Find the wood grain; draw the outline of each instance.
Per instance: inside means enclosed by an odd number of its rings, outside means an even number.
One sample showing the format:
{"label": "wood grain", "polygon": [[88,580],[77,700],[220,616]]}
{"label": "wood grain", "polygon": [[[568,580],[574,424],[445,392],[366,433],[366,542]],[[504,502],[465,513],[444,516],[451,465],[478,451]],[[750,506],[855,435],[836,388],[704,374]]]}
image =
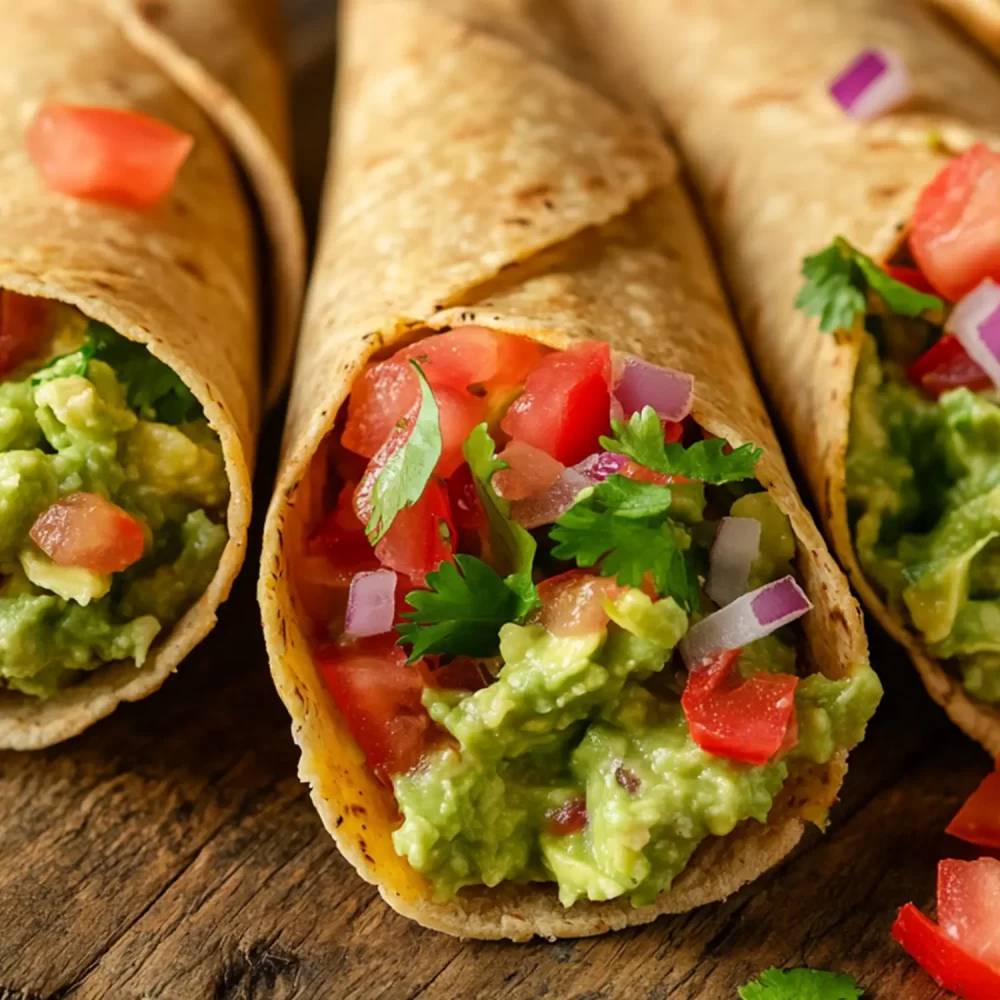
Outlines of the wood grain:
{"label": "wood grain", "polygon": [[[63,746],[34,755],[0,755],[0,1000],[414,1000],[571,998],[575,1000],[731,1000],[738,986],[769,965],[831,968],[853,973],[873,1000],[940,1000],[945,997],[888,938],[895,910],[908,899],[932,907],[936,862],[944,856],[973,857],[975,853],[943,835],[944,826],[989,767],[986,755],[958,733],[927,699],[904,657],[873,629],[873,660],[885,678],[888,696],[865,744],[853,755],[850,775],[827,836],[813,834],[782,866],[726,903],[604,938],[528,945],[466,944],[421,929],[393,913],[343,862],[319,823],[297,778],[288,720],[270,684],[253,597],[255,554],[212,635],[156,697],[120,709],[112,718]],[[317,204],[330,69],[315,65],[304,72],[296,106],[306,202]],[[281,418],[273,419],[265,440],[257,497],[264,499],[272,471]]]}

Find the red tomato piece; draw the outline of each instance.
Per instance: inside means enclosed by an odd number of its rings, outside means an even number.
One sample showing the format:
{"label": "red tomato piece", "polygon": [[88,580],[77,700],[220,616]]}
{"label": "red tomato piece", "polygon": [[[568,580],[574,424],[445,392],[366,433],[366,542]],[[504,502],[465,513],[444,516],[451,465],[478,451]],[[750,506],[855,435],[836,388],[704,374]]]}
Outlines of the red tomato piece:
{"label": "red tomato piece", "polygon": [[[427,573],[437,569],[442,562],[453,559],[453,547],[456,534],[446,488],[439,481],[431,479],[417,503],[398,512],[387,532],[375,547],[375,554],[381,564],[411,578],[417,586],[424,586]],[[365,524],[370,516],[370,496],[374,481],[381,466],[374,469],[379,461],[380,452],[369,465],[369,469],[354,495],[355,510]]]}
{"label": "red tomato piece", "polygon": [[539,621],[551,634],[562,637],[589,635],[602,630],[607,626],[609,619],[604,607],[605,598],[613,598],[624,591],[611,579],[599,577],[581,569],[575,569],[544,581],[537,586],[542,605]]}
{"label": "red tomato piece", "polygon": [[442,453],[434,469],[437,475],[447,479],[465,461],[462,447],[476,425],[484,421],[486,415],[487,401],[462,390],[442,386],[432,388],[439,411],[439,426],[442,442]]}
{"label": "red tomato piece", "polygon": [[955,303],[987,277],[1000,281],[1000,198],[1000,154],[979,143],[954,159],[922,191],[914,210],[909,241],[912,254],[922,273],[944,298]]}
{"label": "red tomato piece", "polygon": [[305,552],[310,556],[321,556],[327,560],[332,570],[331,582],[335,580],[347,588],[355,573],[379,569],[379,562],[353,507],[353,497],[356,485],[350,481],[341,489],[336,507],[325,515],[307,539]]}
{"label": "red tomato piece", "polygon": [[588,820],[585,798],[577,796],[561,806],[546,813],[547,825],[548,832],[557,835],[568,835],[585,830]]}
{"label": "red tomato piece", "polygon": [[[369,367],[355,384],[348,405],[348,417],[340,440],[345,448],[367,457],[374,456],[404,422],[415,418],[419,401],[419,384],[416,373],[410,365],[395,358]],[[447,477],[463,462],[462,447],[472,429],[486,418],[487,399],[433,379],[430,364],[424,372],[432,389],[439,412],[438,419],[442,442],[442,453],[436,467],[437,474]]]}
{"label": "red tomato piece", "polygon": [[53,561],[61,565],[82,568],[100,573],[112,573],[122,571],[143,557],[145,538],[142,526],[137,520],[99,494],[78,491],[51,505],[38,516],[30,530],[30,537]]}
{"label": "red tomato piece", "polygon": [[1000,859],[982,858],[972,862],[949,860],[940,862],[938,878],[938,921],[942,929],[960,944],[962,948],[1000,972]]}
{"label": "red tomato piece", "polygon": [[430,384],[435,387],[445,386],[464,391],[471,386],[484,383],[496,375],[500,367],[503,342],[507,336],[479,326],[464,326],[442,334],[429,336],[399,351],[392,359],[413,360],[419,363]]}
{"label": "red tomato piece", "polygon": [[500,496],[509,501],[522,500],[543,493],[556,483],[566,467],[544,451],[521,441],[512,441],[497,457],[509,466],[495,473],[492,482]]}
{"label": "red tomato piece", "polygon": [[50,190],[75,197],[136,207],[151,207],[163,200],[172,187],[179,171],[194,145],[192,137],[155,118],[135,112],[105,107],[89,107],[50,103],[42,106],[29,129],[27,140],[30,155]]}
{"label": "red tomato piece", "polygon": [[1000,849],[1000,760],[998,760],[995,771],[986,778],[965,804],[947,828],[947,833],[970,843],[992,848]]}
{"label": "red tomato piece", "polygon": [[933,295],[937,294],[934,288],[918,268],[906,266],[886,266],[885,271],[891,278],[920,292]]}
{"label": "red tomato piece", "polygon": [[969,356],[964,347],[954,334],[946,333],[910,366],[906,374],[911,381],[935,399],[948,390],[964,386],[973,391],[982,391],[992,387],[992,381],[983,369]]}
{"label": "red tomato piece", "polygon": [[923,968],[940,986],[958,994],[966,1000],[996,1000],[1000,995],[1000,973],[968,953],[952,938],[911,903],[902,908],[892,929],[892,936]]}
{"label": "red tomato piece", "polygon": [[0,375],[11,371],[39,351],[48,333],[48,315],[49,305],[46,299],[24,295],[8,290],[0,290]]}
{"label": "red tomato piece", "polygon": [[406,655],[394,642],[394,636],[389,634],[342,645],[329,646],[317,652],[316,663],[325,683],[369,765],[380,779],[390,785],[392,775],[405,772],[415,767],[434,740],[435,728],[421,701],[423,681],[417,667],[405,665]]}
{"label": "red tomato piece", "polygon": [[360,377],[354,381],[348,403],[348,415],[341,438],[342,446],[369,459],[382,448],[392,431],[403,421],[419,400],[419,383],[412,367],[392,360],[368,366]]}
{"label": "red tomato piece", "polygon": [[785,747],[795,710],[794,696],[799,681],[795,675],[759,673],[740,683],[733,670],[739,650],[726,652],[691,671],[682,698],[682,705],[694,740],[703,750],[716,756],[752,764],[765,764]]}
{"label": "red tomato piece", "polygon": [[583,343],[545,356],[526,378],[524,391],[511,405],[500,426],[512,439],[524,442],[544,451],[565,465],[573,465],[599,449],[599,436],[610,433],[610,393],[611,361],[609,345],[601,343]]}
{"label": "red tomato piece", "polygon": [[448,480],[448,489],[449,499],[455,523],[459,530],[476,531],[485,525],[486,517],[468,464],[462,464]]}

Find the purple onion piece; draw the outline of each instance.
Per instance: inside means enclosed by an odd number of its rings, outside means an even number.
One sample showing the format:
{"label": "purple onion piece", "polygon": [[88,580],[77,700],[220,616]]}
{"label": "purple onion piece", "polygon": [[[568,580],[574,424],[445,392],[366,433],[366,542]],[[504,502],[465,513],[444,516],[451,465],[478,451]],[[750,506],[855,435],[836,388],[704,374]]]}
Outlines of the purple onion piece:
{"label": "purple onion piece", "polygon": [[988,375],[996,387],[1000,388],[1000,286],[988,277],[959,301],[947,320],[946,330],[955,334],[969,355]]}
{"label": "purple onion piece", "polygon": [[510,517],[523,527],[529,530],[555,521],[571,507],[582,490],[593,485],[593,481],[571,467],[565,469],[559,480],[544,493],[522,500],[512,502],[510,506]]}
{"label": "purple onion piece", "polygon": [[709,557],[709,570],[705,588],[706,592],[717,604],[724,607],[746,593],[751,567],[759,552],[761,533],[761,522],[754,518],[734,517],[724,517],[719,524]]}
{"label": "purple onion piece", "polygon": [[887,50],[879,48],[871,48],[863,51],[834,79],[829,88],[830,95],[850,117],[860,120],[871,120],[900,105],[910,97],[913,91],[912,82],[904,64],[898,56]]}
{"label": "purple onion piece", "polygon": [[624,455],[608,452],[600,452],[589,456],[571,468],[575,471],[593,483],[603,482],[611,475],[619,473],[627,466],[628,460]]}
{"label": "purple onion piece", "polygon": [[620,371],[615,383],[613,394],[626,418],[648,406],[652,407],[663,420],[680,421],[690,413],[693,393],[694,378],[690,374],[652,364],[632,355],[624,355],[620,364]]}
{"label": "purple onion piece", "polygon": [[679,643],[679,649],[687,666],[692,669],[706,660],[728,650],[741,649],[750,643],[766,636],[801,616],[811,609],[811,603],[794,578],[790,575],[746,594],[695,624]]}
{"label": "purple onion piece", "polygon": [[395,613],[395,591],[397,583],[396,573],[386,568],[374,571],[357,573],[352,579],[349,590],[345,622],[345,632],[349,635],[359,638],[387,633],[392,629]]}

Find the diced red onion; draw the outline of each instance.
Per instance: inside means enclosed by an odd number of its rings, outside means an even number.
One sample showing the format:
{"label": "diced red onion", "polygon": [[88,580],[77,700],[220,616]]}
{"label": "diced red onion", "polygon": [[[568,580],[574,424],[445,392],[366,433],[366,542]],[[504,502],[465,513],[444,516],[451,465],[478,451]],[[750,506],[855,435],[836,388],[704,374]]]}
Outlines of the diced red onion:
{"label": "diced red onion", "polygon": [[911,96],[913,89],[909,74],[901,59],[895,53],[879,48],[871,48],[863,51],[839,74],[829,87],[829,93],[850,117],[860,120],[871,120],[900,105]]}
{"label": "diced red onion", "polygon": [[564,470],[563,474],[549,490],[537,496],[522,500],[512,502],[510,506],[510,517],[524,528],[531,529],[554,522],[571,507],[582,490],[593,485],[593,481],[571,467]]}
{"label": "diced red onion", "polygon": [[593,483],[603,482],[611,475],[619,473],[627,466],[628,460],[624,455],[608,452],[600,452],[589,456],[571,468]]}
{"label": "diced red onion", "polygon": [[544,451],[526,443],[514,440],[498,456],[499,460],[507,464],[507,468],[498,470],[492,478],[492,484],[501,497],[509,501],[522,500],[544,493],[556,483],[565,468],[560,462]]}
{"label": "diced red onion", "polygon": [[755,518],[737,517],[724,517],[719,524],[709,557],[709,569],[705,591],[715,602],[724,607],[746,593],[751,567],[759,552],[761,533],[761,522]]}
{"label": "diced red onion", "polygon": [[382,634],[392,629],[395,613],[395,593],[397,582],[397,574],[388,569],[357,573],[350,583],[345,622],[345,633],[358,638]]}
{"label": "diced red onion", "polygon": [[1000,286],[988,277],[958,302],[947,321],[946,330],[955,334],[971,358],[988,374],[994,385],[1000,388]]}
{"label": "diced red onion", "polygon": [[648,406],[652,407],[663,420],[682,421],[690,412],[693,393],[694,378],[690,374],[652,364],[633,355],[624,355],[619,362],[613,393],[614,399],[620,404],[623,414],[626,418]]}
{"label": "diced red onion", "polygon": [[682,656],[690,670],[721,652],[745,647],[749,643],[766,636],[806,613],[813,606],[793,577],[789,575],[746,594],[695,624],[680,642],[679,647]]}

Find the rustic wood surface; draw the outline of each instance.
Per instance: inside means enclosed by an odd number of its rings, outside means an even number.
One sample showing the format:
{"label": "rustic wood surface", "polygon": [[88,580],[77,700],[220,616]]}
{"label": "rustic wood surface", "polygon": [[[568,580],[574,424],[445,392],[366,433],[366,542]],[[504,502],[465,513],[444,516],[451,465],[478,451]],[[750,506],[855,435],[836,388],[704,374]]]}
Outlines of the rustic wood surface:
{"label": "rustic wood surface", "polygon": [[[338,856],[295,775],[296,757],[286,717],[269,680],[253,596],[256,559],[252,555],[215,632],[158,695],[129,707],[65,745],[35,755],[0,755],[0,1000],[327,1000],[448,1000],[452,998],[648,998],[731,1000],[739,986],[768,965],[828,968],[854,973],[874,1000],[937,1000],[944,997],[892,942],[888,932],[897,907],[908,900],[931,907],[938,858],[975,856],[941,831],[989,767],[986,755],[961,736],[928,700],[898,651],[873,630],[873,656],[887,683],[887,702],[858,753],[826,837],[813,833],[782,866],[725,904],[598,939],[524,945],[463,943],[421,929],[390,911]],[[315,217],[325,148],[331,64],[313,59],[299,70],[295,106],[301,187],[308,211]],[[267,431],[258,487],[259,513],[265,501],[280,428],[276,417]]]}

